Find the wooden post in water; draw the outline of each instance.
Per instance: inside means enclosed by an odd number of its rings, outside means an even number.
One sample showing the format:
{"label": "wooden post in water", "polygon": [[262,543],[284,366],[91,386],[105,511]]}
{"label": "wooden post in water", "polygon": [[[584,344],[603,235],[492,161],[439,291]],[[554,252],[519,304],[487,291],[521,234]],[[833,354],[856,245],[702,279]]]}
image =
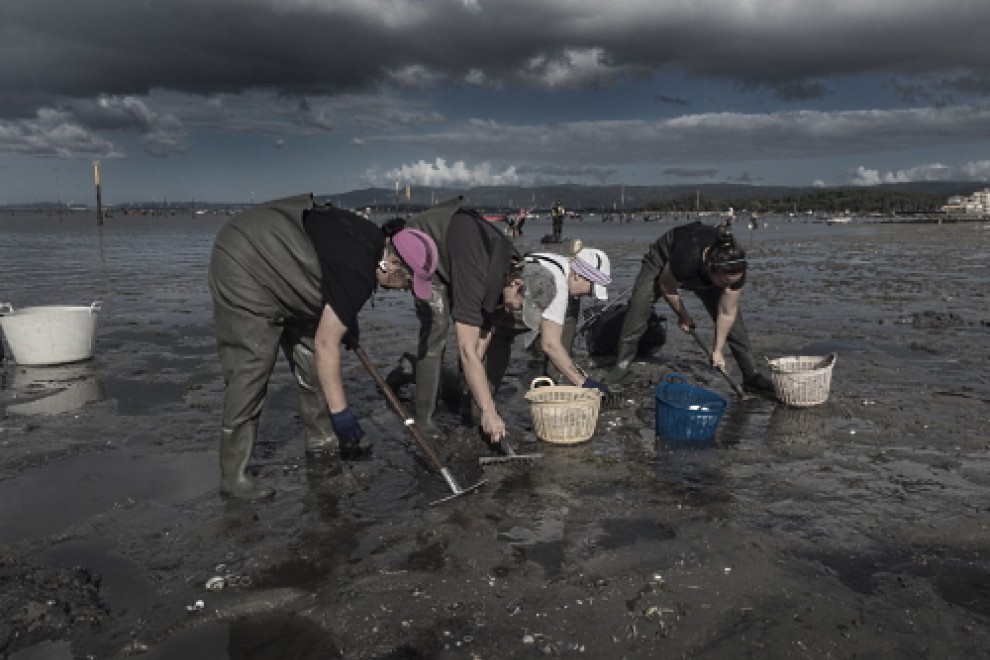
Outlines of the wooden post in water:
{"label": "wooden post in water", "polygon": [[101,161],[98,160],[93,161],[94,169],[94,178],[96,194],[96,217],[98,226],[103,224],[103,216],[101,194],[100,175],[99,166]]}

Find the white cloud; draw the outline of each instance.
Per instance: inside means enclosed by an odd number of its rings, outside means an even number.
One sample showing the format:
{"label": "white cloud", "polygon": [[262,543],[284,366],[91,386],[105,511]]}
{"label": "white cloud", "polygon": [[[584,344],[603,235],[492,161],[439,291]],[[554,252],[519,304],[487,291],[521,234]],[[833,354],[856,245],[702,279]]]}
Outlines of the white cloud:
{"label": "white cloud", "polygon": [[865,168],[859,165],[856,169],[850,180],[850,185],[867,186],[874,186],[881,183],[882,179],[878,170]]}
{"label": "white cloud", "polygon": [[531,163],[575,162],[587,165],[603,165],[663,162],[669,166],[682,167],[722,162],[779,159],[811,159],[862,154],[877,151],[927,147],[934,142],[944,144],[969,142],[990,135],[990,104],[904,110],[827,112],[807,111],[768,113],[703,113],[655,121],[638,119],[565,122],[517,125],[479,119],[443,125],[443,130],[429,133],[388,134],[365,137],[366,142],[400,144],[441,150],[461,156]]}
{"label": "white cloud", "polygon": [[591,87],[603,87],[616,81],[624,75],[637,71],[635,67],[619,67],[610,65],[607,60],[605,48],[600,47],[590,48],[565,48],[555,55],[551,55],[541,52],[531,57],[520,75],[523,79],[542,87],[553,89],[561,89]]}
{"label": "white cloud", "polygon": [[882,172],[862,166],[857,167],[849,180],[850,185],[871,186],[881,184],[962,180],[983,181],[990,179],[990,161],[977,161],[954,166],[938,163],[918,165],[894,171]]}
{"label": "white cloud", "polygon": [[335,127],[335,121],[324,112],[308,112],[303,115],[303,123],[308,126],[316,128],[322,131],[332,131]]}
{"label": "white cloud", "polygon": [[112,143],[94,134],[78,123],[70,113],[46,108],[39,110],[34,118],[14,121],[0,121],[0,151],[4,151],[28,155],[67,158],[81,157],[118,158],[123,156]]}
{"label": "white cloud", "polygon": [[965,179],[981,181],[990,181],[990,160],[983,160],[969,163],[960,167],[959,170],[963,175]]}
{"label": "white cloud", "polygon": [[509,167],[500,172],[493,171],[489,162],[483,162],[471,168],[463,161],[457,161],[449,165],[444,158],[437,158],[432,164],[422,160],[395,168],[385,173],[384,178],[389,181],[396,181],[400,183],[424,186],[464,186],[505,185],[519,184],[521,180],[514,167]]}

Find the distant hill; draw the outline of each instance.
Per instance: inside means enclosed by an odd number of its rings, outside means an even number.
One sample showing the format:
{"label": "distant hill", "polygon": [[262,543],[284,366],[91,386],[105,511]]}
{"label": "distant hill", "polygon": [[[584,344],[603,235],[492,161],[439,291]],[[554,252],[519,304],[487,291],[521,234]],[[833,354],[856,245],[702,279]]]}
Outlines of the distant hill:
{"label": "distant hill", "polygon": [[[317,198],[347,209],[373,208],[377,213],[415,211],[463,194],[468,206],[487,211],[515,211],[522,207],[546,213],[554,201],[560,201],[567,210],[582,212],[723,210],[729,206],[769,211],[799,209],[869,211],[936,209],[952,195],[969,195],[988,186],[978,182],[915,182],[874,186],[809,187],[766,186],[722,183],[718,184],[648,186],[613,185],[485,186],[470,188],[433,187],[411,187],[408,201],[402,189],[397,196],[393,188],[369,188],[334,194],[318,194]],[[251,206],[244,202],[213,203],[173,200],[123,203],[104,207],[120,214],[141,209],[167,214],[176,210],[230,214]],[[0,206],[8,210],[72,210],[66,204],[37,203]]]}
{"label": "distant hill", "polygon": [[875,186],[813,187],[764,186],[737,184],[670,185],[665,186],[565,185],[527,187],[517,186],[490,186],[467,188],[410,187],[410,199],[406,199],[404,190],[396,197],[395,191],[383,188],[373,188],[320,196],[341,207],[362,209],[368,207],[383,210],[396,208],[400,210],[424,208],[462,194],[468,206],[489,210],[515,210],[522,207],[546,211],[554,201],[560,201],[566,209],[578,211],[632,211],[646,209],[658,203],[680,200],[711,204],[717,200],[742,206],[747,200],[770,200],[818,198],[845,194],[852,198],[873,194],[892,194],[934,196],[944,200],[953,195],[968,195],[985,186],[972,182],[916,182]]}

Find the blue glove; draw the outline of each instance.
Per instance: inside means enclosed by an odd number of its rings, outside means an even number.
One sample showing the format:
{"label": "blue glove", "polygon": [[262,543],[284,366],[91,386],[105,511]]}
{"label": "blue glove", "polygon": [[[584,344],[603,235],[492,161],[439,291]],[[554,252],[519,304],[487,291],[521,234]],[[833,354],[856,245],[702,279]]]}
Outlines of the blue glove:
{"label": "blue glove", "polygon": [[355,444],[364,436],[364,432],[359,423],[358,419],[349,408],[347,408],[337,413],[331,415],[331,423],[340,440],[345,443],[350,444]]}
{"label": "blue glove", "polygon": [[610,395],[610,390],[606,385],[602,383],[589,378],[587,378],[582,385],[583,388],[595,388],[599,390],[604,396]]}

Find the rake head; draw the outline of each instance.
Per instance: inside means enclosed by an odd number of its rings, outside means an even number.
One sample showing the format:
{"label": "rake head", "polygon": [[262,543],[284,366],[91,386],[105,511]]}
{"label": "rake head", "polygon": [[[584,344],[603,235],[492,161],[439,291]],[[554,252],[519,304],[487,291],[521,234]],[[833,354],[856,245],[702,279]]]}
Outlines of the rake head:
{"label": "rake head", "polygon": [[479,457],[479,465],[483,467],[491,465],[520,464],[530,464],[539,459],[543,458],[543,453],[523,454],[517,454],[510,444],[503,438],[499,444],[504,454],[497,456]]}

